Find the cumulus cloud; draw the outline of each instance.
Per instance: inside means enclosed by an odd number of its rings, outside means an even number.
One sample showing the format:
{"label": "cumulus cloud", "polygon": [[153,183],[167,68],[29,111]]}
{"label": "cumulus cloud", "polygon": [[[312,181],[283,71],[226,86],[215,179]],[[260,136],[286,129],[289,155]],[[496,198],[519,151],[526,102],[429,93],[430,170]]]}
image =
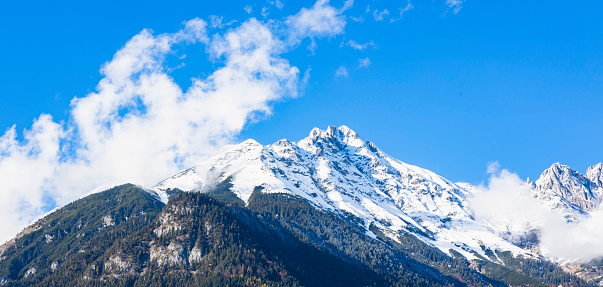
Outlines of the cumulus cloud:
{"label": "cumulus cloud", "polygon": [[530,186],[524,183],[517,175],[506,170],[498,171],[497,163],[493,163],[488,166],[488,170],[493,173],[490,178],[487,186],[482,186],[478,187],[478,191],[472,200],[470,206],[478,218],[487,221],[503,230],[518,232],[544,226],[547,221],[547,216],[552,213],[537,201],[531,194]]}
{"label": "cumulus cloud", "polygon": [[603,229],[599,228],[603,225],[603,210],[592,211],[589,216],[578,222],[569,223],[561,214],[541,204],[533,195],[532,187],[524,182],[519,176],[506,170],[501,171],[498,162],[488,164],[488,172],[492,173],[487,186],[479,186],[474,198],[470,202],[470,208],[474,211],[476,219],[486,221],[505,234],[520,235],[532,231],[538,233],[540,250],[548,256],[567,262],[586,262],[594,258],[603,256]]}
{"label": "cumulus cloud", "polygon": [[[290,16],[286,19],[286,23],[290,28],[289,30],[291,33],[289,38],[291,43],[299,43],[303,38],[330,37],[338,35],[343,33],[346,24],[345,17],[341,15],[341,11],[330,5],[328,0],[319,0],[310,8],[302,8],[297,14]],[[315,48],[315,44],[310,47]]]}
{"label": "cumulus cloud", "polygon": [[[100,186],[130,182],[142,185],[152,185],[184,168],[192,166],[218,147],[231,142],[247,123],[259,120],[271,112],[271,103],[289,97],[297,97],[300,71],[280,55],[294,48],[289,42],[288,36],[280,36],[265,24],[252,18],[223,34],[207,35],[208,22],[196,18],[184,23],[183,28],[177,32],[155,35],[149,30],[144,30],[130,39],[101,69],[102,78],[93,93],[71,100],[70,121],[57,123],[48,115],[44,114],[35,119],[31,127],[23,132],[23,140],[20,140],[15,126],[8,128],[0,138],[0,220],[4,224],[0,232],[0,241],[7,240],[32,221],[54,206],[61,206]],[[219,67],[205,78],[195,78],[189,89],[183,90],[168,73],[165,57],[176,52],[179,47],[202,42],[209,56]],[[315,37],[343,34],[341,22],[331,23],[319,14],[317,21],[334,24],[329,28],[306,28],[306,33],[295,32],[298,37],[308,36]],[[318,1],[314,8],[330,10],[324,1]],[[308,82],[309,68],[300,83]],[[312,22],[312,18],[306,14],[304,22]],[[338,19],[335,11],[332,16]]]}
{"label": "cumulus cloud", "polygon": [[363,58],[359,59],[359,68],[365,68],[370,66],[371,62],[369,58],[367,57],[365,58]]}
{"label": "cumulus cloud", "polygon": [[341,66],[336,70],[335,75],[335,77],[338,78],[348,78],[348,71],[346,67],[345,66]]}

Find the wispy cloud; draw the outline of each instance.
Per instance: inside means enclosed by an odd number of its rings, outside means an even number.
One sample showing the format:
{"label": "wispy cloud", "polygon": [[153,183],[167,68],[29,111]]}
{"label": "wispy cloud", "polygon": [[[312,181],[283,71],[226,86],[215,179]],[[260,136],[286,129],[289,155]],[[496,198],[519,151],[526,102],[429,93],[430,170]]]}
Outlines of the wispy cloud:
{"label": "wispy cloud", "polygon": [[351,20],[357,23],[363,23],[365,21],[364,17],[361,16],[357,17],[352,17],[354,16],[350,17],[350,19],[353,19]]}
{"label": "wispy cloud", "polygon": [[222,28],[222,25],[223,17],[221,16],[212,15],[209,17],[210,21],[210,27],[215,28]]}
{"label": "wispy cloud", "polygon": [[346,44],[353,49],[362,51],[368,48],[369,47],[375,47],[375,45],[373,41],[368,42],[363,44],[357,42],[353,40],[349,40]]}
{"label": "wispy cloud", "polygon": [[348,71],[346,67],[342,65],[336,70],[335,75],[336,78],[348,78]]}
{"label": "wispy cloud", "polygon": [[388,15],[389,15],[389,11],[386,9],[382,10],[384,11],[379,12],[378,10],[374,10],[373,13],[374,18],[376,21],[380,21],[384,20],[384,17]]}
{"label": "wispy cloud", "polygon": [[498,161],[492,161],[487,164],[487,173],[489,174],[493,174],[499,172],[501,167]]}
{"label": "wispy cloud", "polygon": [[394,18],[390,19],[390,22],[395,22],[401,20],[405,12],[409,11],[415,7],[409,2],[408,2],[406,6],[402,8],[403,7],[399,8],[399,16],[398,18]]}
{"label": "wispy cloud", "polygon": [[363,58],[359,59],[359,68],[365,68],[370,66],[371,62],[369,58],[367,57],[365,58]]}
{"label": "wispy cloud", "polygon": [[278,9],[280,10],[281,9],[285,6],[284,5],[280,0],[269,0],[268,3],[274,6]]}
{"label": "wispy cloud", "polygon": [[340,9],[340,12],[343,12],[347,10],[352,8],[353,6],[354,0],[347,0],[344,2],[344,6]]}
{"label": "wispy cloud", "polygon": [[448,7],[448,9],[452,9],[452,12],[455,14],[459,14],[457,13],[461,10],[464,0],[446,0],[446,4]]}
{"label": "wispy cloud", "polygon": [[247,14],[251,14],[253,11],[253,10],[252,6],[248,5],[247,5],[243,8]]}

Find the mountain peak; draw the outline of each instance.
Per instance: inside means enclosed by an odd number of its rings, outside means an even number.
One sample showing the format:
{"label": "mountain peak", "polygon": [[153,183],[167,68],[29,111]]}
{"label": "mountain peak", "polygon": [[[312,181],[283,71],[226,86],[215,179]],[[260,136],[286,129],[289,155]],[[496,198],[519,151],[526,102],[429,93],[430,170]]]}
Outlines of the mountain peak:
{"label": "mountain peak", "polygon": [[[591,185],[589,178],[572,169],[568,166],[557,162],[543,172],[540,177],[535,183],[536,189],[536,196],[542,200],[550,203],[553,208],[561,208],[568,211],[576,210],[580,213],[591,210],[597,206],[596,195],[592,192]],[[594,178],[597,173],[596,167],[589,169]],[[600,171],[598,174],[601,175]]]}
{"label": "mountain peak", "polygon": [[597,188],[602,188],[603,186],[603,166],[602,162],[592,166],[587,169],[586,176]]}
{"label": "mountain peak", "polygon": [[572,170],[568,165],[564,165],[558,162],[554,163],[553,163],[549,169],[546,170],[557,171],[568,171]]}
{"label": "mountain peak", "polygon": [[347,126],[343,125],[339,127],[337,127],[330,125],[324,130],[315,127],[310,133],[308,138],[301,141],[308,141],[314,143],[321,141],[325,141],[331,144],[335,144],[339,146],[353,146],[358,147],[365,146],[368,144],[353,130]]}
{"label": "mountain peak", "polygon": [[562,181],[570,177],[581,177],[583,176],[569,167],[571,166],[561,164],[557,162],[551,165],[548,169],[544,170],[537,182],[547,180],[558,181]]}
{"label": "mountain peak", "polygon": [[244,141],[239,145],[247,146],[251,146],[249,145],[255,146],[262,145],[255,140],[253,139],[248,139]]}

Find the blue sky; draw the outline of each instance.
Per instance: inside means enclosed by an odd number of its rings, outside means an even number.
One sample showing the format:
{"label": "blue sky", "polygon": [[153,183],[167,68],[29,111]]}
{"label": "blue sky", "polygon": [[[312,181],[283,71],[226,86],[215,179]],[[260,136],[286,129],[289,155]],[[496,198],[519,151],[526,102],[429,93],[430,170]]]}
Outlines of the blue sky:
{"label": "blue sky", "polygon": [[[535,177],[553,162],[563,162],[582,172],[590,165],[601,161],[603,90],[603,26],[597,11],[601,11],[601,3],[593,1],[568,5],[563,2],[489,1],[465,1],[457,14],[442,1],[412,1],[413,9],[405,12],[401,20],[391,23],[389,17],[406,5],[406,1],[355,1],[352,9],[346,11],[347,22],[344,34],[318,40],[314,53],[304,48],[310,41],[284,56],[303,72],[311,67],[310,80],[298,98],[281,100],[274,104],[273,114],[263,120],[245,127],[239,139],[254,138],[266,145],[283,137],[294,140],[304,138],[311,128],[346,124],[392,155],[404,161],[431,169],[452,180],[478,183],[486,178],[486,163],[495,160],[524,177]],[[5,3],[0,16],[3,43],[0,47],[2,103],[0,107],[0,126],[6,128],[17,123],[17,132],[30,126],[33,119],[43,113],[49,113],[57,120],[68,120],[70,100],[93,91],[100,78],[99,69],[129,39],[144,28],[150,28],[156,33],[175,32],[184,21],[197,17],[208,20],[210,15],[223,16],[223,22],[242,21],[249,17],[243,8],[248,4],[253,10],[252,15],[262,20],[261,7],[270,7],[268,19],[281,19],[302,7],[311,7],[312,1],[299,4],[283,1],[282,11],[267,2],[237,1],[177,1],[167,4],[156,1],[106,1],[101,4],[85,4],[78,1],[41,2],[35,3]],[[187,85],[188,78],[210,72],[213,66],[205,54],[190,52],[187,66],[172,73],[183,85]],[[346,45],[350,40],[374,44],[361,51]],[[390,11],[383,21],[375,21],[374,11]],[[342,65],[348,70],[348,77],[336,77],[335,72]],[[359,68],[359,59],[370,59],[369,67]],[[364,23],[354,22],[350,17],[364,17]],[[332,6],[341,7],[343,3],[332,1]]]}
{"label": "blue sky", "polygon": [[[259,86],[253,102],[235,110],[242,114],[239,121],[225,120],[218,115],[184,119],[197,128],[198,138],[187,146],[166,142],[162,147],[139,156],[153,157],[160,151],[173,166],[167,170],[156,170],[154,176],[159,177],[184,166],[197,156],[225,143],[253,138],[266,145],[282,138],[297,140],[305,137],[313,127],[325,128],[329,125],[347,125],[391,155],[403,161],[429,169],[451,180],[479,184],[487,179],[486,165],[494,160],[523,177],[536,177],[554,162],[564,163],[583,173],[588,166],[602,161],[603,93],[603,27],[599,13],[603,3],[593,1],[580,3],[519,1],[371,1],[321,1],[275,1],[104,1],[100,3],[84,3],[80,1],[44,1],[3,3],[0,13],[0,50],[2,103],[0,107],[0,128],[9,131],[16,124],[14,140],[0,151],[0,167],[17,173],[12,177],[20,180],[27,165],[15,167],[10,164],[23,158],[36,169],[42,162],[48,175],[35,178],[37,192],[4,203],[14,203],[36,214],[81,195],[77,193],[61,193],[59,187],[82,188],[71,179],[50,174],[64,172],[78,164],[91,165],[106,152],[118,159],[121,151],[114,148],[125,144],[114,138],[84,139],[86,107],[108,95],[96,86],[111,76],[100,72],[101,66],[117,62],[119,53],[129,54],[128,46],[143,29],[152,29],[141,38],[151,41],[169,37],[171,48],[152,55],[164,59],[150,74],[164,75],[184,91],[191,87],[192,78],[205,79],[237,57],[230,49],[226,35],[248,36],[240,28],[245,22],[258,32],[263,27],[278,40],[268,58],[284,65],[284,70],[267,77],[272,86]],[[297,29],[293,17],[313,7],[324,8],[335,21],[322,31]],[[114,102],[119,123],[130,115],[135,119],[147,111],[134,100],[124,107]],[[36,145],[28,144],[24,130],[36,130],[35,121],[48,130]],[[208,33],[198,38],[186,23]],[[207,101],[198,106],[211,112],[216,110]],[[46,145],[50,146],[48,159],[39,155]],[[216,121],[227,130],[202,125]],[[95,142],[115,142],[94,150]],[[129,174],[127,179],[149,178],[139,174]],[[117,181],[124,179],[109,175],[100,178]],[[94,172],[112,167],[103,162]],[[161,140],[161,134],[153,138],[140,138],[152,142]],[[40,114],[50,114],[52,118],[39,120]],[[105,127],[116,124],[103,117]],[[33,217],[24,215],[19,219],[25,222]],[[199,150],[191,150],[190,145],[199,144]],[[188,38],[177,38],[181,30]],[[216,43],[227,43],[222,51]],[[69,105],[75,97],[83,100]]]}

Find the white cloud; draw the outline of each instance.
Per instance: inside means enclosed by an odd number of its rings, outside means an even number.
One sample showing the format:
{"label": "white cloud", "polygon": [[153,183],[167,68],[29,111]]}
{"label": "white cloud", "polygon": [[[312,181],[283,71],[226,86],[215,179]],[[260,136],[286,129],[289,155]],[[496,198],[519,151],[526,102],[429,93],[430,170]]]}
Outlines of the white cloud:
{"label": "white cloud", "polygon": [[367,57],[365,58],[363,58],[359,59],[359,68],[365,68],[370,66],[371,62],[369,58]]}
{"label": "white cloud", "polygon": [[600,227],[603,226],[603,210],[598,210],[591,213],[589,218],[585,219],[578,223],[568,224],[561,222],[557,222],[557,224],[551,224],[542,230],[542,251],[548,254],[561,259],[572,260],[579,262],[587,262],[593,259],[603,256],[603,229]]}
{"label": "white cloud", "polygon": [[414,7],[409,1],[406,6],[402,8],[403,7],[399,8],[399,16],[398,18],[394,18],[390,19],[390,22],[394,22],[399,20],[402,19],[404,13],[414,8]]}
{"label": "white cloud", "polygon": [[[292,44],[300,42],[301,39],[308,37],[312,38],[319,37],[330,37],[341,34],[343,33],[346,24],[345,17],[340,14],[342,12],[329,5],[329,0],[318,0],[311,9],[302,8],[299,13],[288,17],[286,20],[286,24],[290,27],[290,41]],[[311,45],[311,47],[315,47],[315,45]]]}
{"label": "white cloud", "polygon": [[500,167],[501,167],[498,161],[492,161],[487,164],[487,173],[489,174],[498,173],[496,172],[500,171]]}
{"label": "white cloud", "polygon": [[52,177],[56,170],[56,164],[60,159],[60,140],[65,132],[61,126],[53,121],[51,116],[44,114],[34,121],[31,129],[24,131],[24,142],[17,141],[17,134],[15,126],[8,129],[0,139],[0,181],[1,185],[0,194],[0,222],[2,222],[2,229],[0,229],[0,242],[2,242],[15,234],[33,219],[33,215],[43,213],[49,204],[46,200],[50,196],[48,179]]}
{"label": "white cloud", "polygon": [[344,6],[340,9],[340,13],[345,11],[353,7],[354,0],[347,0],[344,2]]}
{"label": "white cloud", "polygon": [[384,11],[379,12],[378,10],[374,10],[373,13],[373,15],[376,21],[380,21],[384,20],[384,16],[385,16],[389,15],[389,11],[386,9],[382,10]]}
{"label": "white cloud", "polygon": [[269,8],[267,7],[262,7],[261,14],[264,18],[268,17],[269,15]]}
{"label": "white cloud", "polygon": [[[231,142],[247,123],[256,121],[271,113],[271,103],[287,97],[297,97],[299,86],[306,84],[310,77],[308,68],[300,82],[298,69],[280,55],[296,47],[304,37],[316,38],[329,37],[343,33],[345,21],[338,11],[322,0],[309,9],[303,9],[280,25],[265,24],[252,18],[234,27],[224,34],[207,35],[208,23],[198,18],[183,23],[183,29],[174,33],[154,35],[150,30],[144,30],[130,39],[101,69],[102,78],[93,93],[71,100],[70,121],[55,123],[50,115],[41,115],[23,135],[23,140],[19,140],[16,127],[9,128],[0,138],[0,220],[3,224],[0,234],[0,241],[7,240],[32,221],[54,206],[61,206],[84,195],[97,187],[130,182],[146,186],[152,185],[184,168],[193,166],[218,147]],[[196,43],[206,44],[206,51],[219,68],[205,78],[196,78],[187,90],[183,90],[170,76],[164,58],[175,53],[178,47]],[[211,17],[214,27],[234,23],[222,24],[221,17]],[[297,41],[292,43],[289,35],[295,35]]]}
{"label": "white cloud", "polygon": [[248,5],[246,5],[243,9],[245,10],[247,14],[251,14],[253,11],[253,10],[252,6]]}
{"label": "white cloud", "polygon": [[278,9],[280,10],[281,9],[285,6],[284,5],[280,0],[276,0],[272,1],[268,1],[268,3],[274,6]]}
{"label": "white cloud", "polygon": [[349,40],[347,43],[348,46],[356,50],[360,50],[360,51],[364,50],[369,47],[375,47],[375,45],[373,41],[368,42],[363,44],[361,44],[353,40]]}
{"label": "white cloud", "polygon": [[221,16],[212,15],[208,18],[210,18],[210,24],[211,28],[222,28],[222,25],[223,17]]}
{"label": "white cloud", "polygon": [[488,165],[488,172],[492,173],[487,186],[480,186],[474,197],[470,202],[470,206],[478,220],[484,220],[508,234],[515,235],[520,235],[532,230],[537,232],[540,242],[540,251],[549,256],[566,261],[585,262],[603,255],[603,208],[592,212],[589,216],[578,222],[568,223],[562,215],[544,206],[534,197],[530,185],[521,180],[517,175],[506,170],[499,171],[500,166],[497,161]]}
{"label": "white cloud", "polygon": [[338,78],[348,78],[348,71],[346,67],[345,66],[341,66],[336,70],[335,75],[335,77]]}
{"label": "white cloud", "polygon": [[185,28],[179,31],[172,37],[174,39],[171,41],[184,41],[188,43],[195,43],[197,42],[208,43],[209,39],[207,36],[207,30],[206,32],[207,23],[199,18],[195,18],[188,21],[184,22]]}
{"label": "white cloud", "polygon": [[453,13],[456,14],[460,11],[462,7],[462,2],[463,4],[464,0],[446,0],[446,4],[448,7],[448,9],[452,9]]}
{"label": "white cloud", "polygon": [[[501,229],[520,232],[530,228],[543,227],[547,221],[550,211],[539,203],[531,194],[530,186],[525,184],[517,175],[506,170],[502,170],[491,175],[488,186],[482,186],[478,187],[478,192],[472,200],[470,206],[474,211],[478,219],[483,219],[488,221]],[[495,162],[488,167],[489,172],[496,168],[497,163]]]}
{"label": "white cloud", "polygon": [[361,17],[353,17],[353,16],[349,18],[353,19],[351,20],[358,23],[363,23],[364,21],[364,17],[360,16]]}

